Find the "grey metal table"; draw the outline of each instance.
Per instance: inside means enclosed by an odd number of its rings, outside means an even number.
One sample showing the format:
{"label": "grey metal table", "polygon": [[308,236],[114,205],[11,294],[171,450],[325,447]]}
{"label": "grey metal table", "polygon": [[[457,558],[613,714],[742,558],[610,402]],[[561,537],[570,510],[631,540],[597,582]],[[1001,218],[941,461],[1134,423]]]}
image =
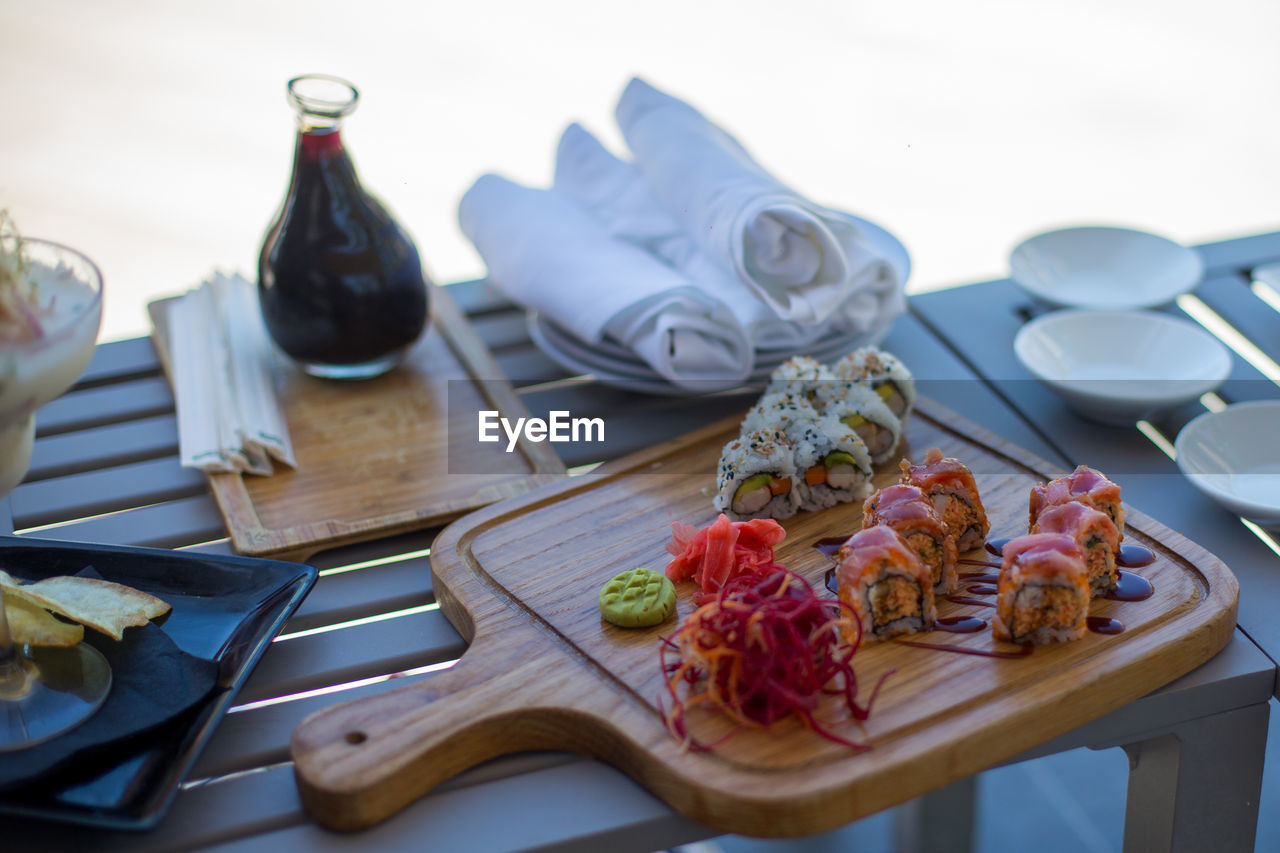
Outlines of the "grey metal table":
{"label": "grey metal table", "polygon": [[[0,818],[6,850],[171,850],[201,848],[268,851],[465,849],[652,850],[710,837],[716,833],[676,814],[613,768],[567,753],[537,753],[501,759],[464,773],[377,828],[351,836],[332,834],[313,825],[299,807],[288,758],[288,737],[304,715],[338,701],[388,690],[450,665],[465,647],[434,603],[427,557],[436,529],[318,554],[312,562],[323,571],[317,586],[266,655],[188,778],[170,815],[152,833],[117,833]],[[1094,428],[1062,411],[1057,399],[1018,374],[1008,345],[1028,303],[1010,284],[997,282],[917,297],[886,343],[919,375],[928,395],[1059,466],[1085,459],[1118,477],[1129,501],[1223,557],[1241,580],[1240,631],[1213,660],[1167,687],[1037,749],[1023,758],[1081,746],[1123,746],[1131,754],[1125,849],[1252,850],[1280,627],[1263,618],[1280,598],[1280,557],[1185,485],[1165,456],[1137,431]],[[32,473],[0,509],[0,529],[60,539],[227,552],[221,519],[201,475],[179,468],[173,400],[147,339],[102,345],[84,379],[73,391],[41,412]],[[452,291],[534,415],[563,410],[608,420],[605,444],[557,446],[572,469],[670,438],[714,420],[750,397],[702,399],[646,397],[599,386],[588,378],[568,376],[530,343],[522,316],[483,282],[470,282]],[[964,847],[975,793],[971,779],[900,808],[901,845],[939,851],[942,838]],[[1280,234],[1204,247],[1212,277],[1202,289],[1207,303],[1223,278],[1239,286],[1242,273],[1280,257]],[[1242,365],[1222,395],[1268,396],[1276,390]],[[1246,311],[1242,325],[1256,339],[1280,343],[1280,318]]]}

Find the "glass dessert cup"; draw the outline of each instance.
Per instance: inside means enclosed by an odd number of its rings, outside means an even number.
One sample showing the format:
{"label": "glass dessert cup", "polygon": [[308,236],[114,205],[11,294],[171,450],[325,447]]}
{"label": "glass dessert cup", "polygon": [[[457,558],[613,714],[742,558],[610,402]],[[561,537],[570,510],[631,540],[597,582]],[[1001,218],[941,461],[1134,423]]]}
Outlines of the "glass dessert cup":
{"label": "glass dessert cup", "polygon": [[[0,499],[8,495],[27,473],[34,438],[36,410],[71,388],[92,358],[100,323],[102,303],[102,278],[92,261],[72,249],[43,240],[27,239],[13,241],[14,251],[4,256],[7,275],[0,277]],[[0,586],[0,752],[30,747],[85,722],[105,701],[111,682],[110,668],[100,652],[83,642],[71,647],[32,647],[15,642],[4,609],[4,590]],[[35,282],[33,298],[26,295],[27,282]]]}

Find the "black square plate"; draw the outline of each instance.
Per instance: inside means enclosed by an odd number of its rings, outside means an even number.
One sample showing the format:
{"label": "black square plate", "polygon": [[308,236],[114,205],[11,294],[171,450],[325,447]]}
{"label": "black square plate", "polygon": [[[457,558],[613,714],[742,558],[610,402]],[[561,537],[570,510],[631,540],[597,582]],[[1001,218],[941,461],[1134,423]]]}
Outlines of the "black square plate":
{"label": "black square plate", "polygon": [[136,753],[94,777],[58,791],[31,798],[10,795],[0,798],[0,813],[123,829],[146,829],[155,825],[167,811],[181,782],[265,650],[316,581],[317,570],[310,566],[282,561],[125,546],[92,545],[0,535],[0,567],[19,578],[35,580],[58,575],[72,575],[91,565],[106,580],[125,584],[160,597],[173,607],[160,626],[184,652],[218,662],[218,688],[199,704],[186,726],[170,726]]}

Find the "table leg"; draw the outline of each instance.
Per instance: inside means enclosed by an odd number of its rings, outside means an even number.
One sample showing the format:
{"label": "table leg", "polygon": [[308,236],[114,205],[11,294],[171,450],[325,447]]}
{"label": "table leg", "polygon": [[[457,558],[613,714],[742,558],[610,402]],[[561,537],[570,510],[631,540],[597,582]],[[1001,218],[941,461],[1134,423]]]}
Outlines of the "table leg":
{"label": "table leg", "polygon": [[1250,853],[1254,850],[1269,713],[1267,702],[1179,724],[1170,733],[1124,746],[1130,761],[1124,829],[1124,850],[1128,853],[1139,851],[1170,851],[1174,853],[1213,850],[1217,853]]}
{"label": "table leg", "polygon": [[899,806],[894,813],[894,849],[900,853],[970,853],[973,846],[976,809],[977,777],[969,777]]}

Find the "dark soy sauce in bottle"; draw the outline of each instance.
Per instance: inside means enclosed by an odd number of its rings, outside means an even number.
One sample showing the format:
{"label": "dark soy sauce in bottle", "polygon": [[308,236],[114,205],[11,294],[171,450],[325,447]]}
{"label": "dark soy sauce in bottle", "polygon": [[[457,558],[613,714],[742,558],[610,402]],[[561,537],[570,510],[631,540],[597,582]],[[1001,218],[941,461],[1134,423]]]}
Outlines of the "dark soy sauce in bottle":
{"label": "dark soy sauce in bottle", "polygon": [[428,317],[428,290],[415,244],[380,202],[364,190],[340,134],[342,120],[355,109],[359,93],[347,82],[322,74],[291,79],[287,90],[299,123],[290,185],[280,213],[269,228],[259,258],[259,298],[266,327],[277,345],[311,374],[331,378],[367,378],[386,372],[398,363],[424,330]]}

